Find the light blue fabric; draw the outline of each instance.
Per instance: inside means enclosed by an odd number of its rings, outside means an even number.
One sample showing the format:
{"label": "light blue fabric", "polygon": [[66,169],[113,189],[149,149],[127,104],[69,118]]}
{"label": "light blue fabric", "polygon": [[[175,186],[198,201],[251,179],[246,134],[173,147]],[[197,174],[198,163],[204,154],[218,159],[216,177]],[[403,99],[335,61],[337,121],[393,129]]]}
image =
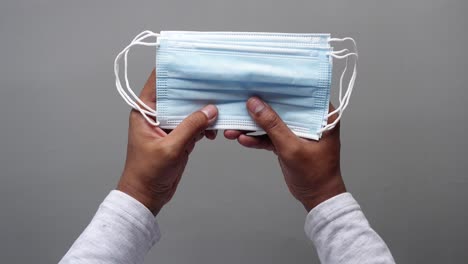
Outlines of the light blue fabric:
{"label": "light blue fabric", "polygon": [[318,140],[321,135],[318,131],[326,125],[330,92],[332,66],[330,54],[331,48],[328,42],[329,34],[292,34],[258,33],[208,32],[161,32],[156,57],[157,82],[156,86],[157,100],[157,118],[162,128],[174,128],[187,116],[207,104],[215,104],[219,110],[219,116],[212,129],[235,129],[261,131],[247,112],[245,104],[248,98],[254,95],[259,96],[269,104],[295,133],[302,137]]}

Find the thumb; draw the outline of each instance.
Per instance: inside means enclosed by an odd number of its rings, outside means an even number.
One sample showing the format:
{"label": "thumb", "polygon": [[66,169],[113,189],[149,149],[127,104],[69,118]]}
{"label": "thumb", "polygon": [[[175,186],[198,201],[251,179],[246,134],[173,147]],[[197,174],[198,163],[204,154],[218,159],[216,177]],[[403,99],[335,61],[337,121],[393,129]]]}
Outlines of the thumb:
{"label": "thumb", "polygon": [[282,120],[279,116],[274,110],[258,97],[251,97],[247,102],[247,108],[250,114],[254,120],[268,135],[272,142],[278,150],[286,147],[297,139],[297,137]]}
{"label": "thumb", "polygon": [[198,136],[202,132],[216,120],[218,114],[218,110],[216,106],[212,105],[208,105],[203,108],[193,113],[182,121],[168,136],[177,145],[181,146],[181,147],[185,146]]}

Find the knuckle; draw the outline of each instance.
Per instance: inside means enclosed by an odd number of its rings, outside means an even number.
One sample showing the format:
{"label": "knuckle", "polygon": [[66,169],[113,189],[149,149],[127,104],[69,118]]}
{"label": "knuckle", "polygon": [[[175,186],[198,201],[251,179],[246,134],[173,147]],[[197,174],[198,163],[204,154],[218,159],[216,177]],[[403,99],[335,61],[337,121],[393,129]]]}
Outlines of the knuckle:
{"label": "knuckle", "polygon": [[275,129],[280,123],[280,119],[278,116],[278,115],[271,111],[268,111],[264,113],[262,118],[263,124],[265,130],[268,131]]}

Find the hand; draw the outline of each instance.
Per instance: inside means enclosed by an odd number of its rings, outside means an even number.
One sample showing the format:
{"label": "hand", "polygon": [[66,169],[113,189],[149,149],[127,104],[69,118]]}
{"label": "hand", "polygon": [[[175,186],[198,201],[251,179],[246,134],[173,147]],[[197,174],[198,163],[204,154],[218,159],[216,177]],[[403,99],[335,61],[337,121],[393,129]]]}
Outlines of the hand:
{"label": "hand", "polygon": [[[146,122],[138,111],[132,110],[130,114],[126,163],[120,180],[117,189],[130,195],[142,203],[155,215],[159,212],[163,205],[167,203],[174,194],[188,160],[188,156],[194,148],[196,142],[205,136],[210,139],[216,138],[216,131],[205,129],[217,119],[218,109],[214,105],[209,105],[190,115],[172,131],[166,130],[153,126]],[[153,109],[156,101],[155,86],[156,77],[154,69],[140,94],[140,99]]]}
{"label": "hand", "polygon": [[[346,191],[340,170],[340,150],[339,123],[333,130],[325,132],[319,141],[313,141],[297,137],[286,125],[272,108],[260,99],[256,97],[252,97],[247,102],[247,108],[254,121],[268,134],[259,136],[248,136],[246,131],[227,130],[223,133],[227,139],[237,139],[240,144],[246,147],[251,148],[264,149],[272,151],[277,155],[287,185],[293,196],[303,204],[307,211],[309,211],[322,202],[330,198]],[[330,123],[336,119],[336,116],[331,116],[328,121]],[[333,111],[333,105],[330,110]]]}

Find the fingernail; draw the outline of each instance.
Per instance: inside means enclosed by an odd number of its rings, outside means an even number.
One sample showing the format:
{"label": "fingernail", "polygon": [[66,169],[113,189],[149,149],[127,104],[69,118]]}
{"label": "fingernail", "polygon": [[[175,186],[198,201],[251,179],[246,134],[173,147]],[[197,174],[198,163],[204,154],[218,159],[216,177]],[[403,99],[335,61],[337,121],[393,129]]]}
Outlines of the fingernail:
{"label": "fingernail", "polygon": [[218,113],[217,107],[213,105],[208,105],[201,109],[201,113],[202,111],[208,119],[209,120],[211,121],[213,119],[217,116],[217,111]]}
{"label": "fingernail", "polygon": [[247,106],[250,112],[255,113],[255,114],[258,113],[264,109],[266,105],[265,104],[263,101],[256,97],[252,97],[248,100],[247,105]]}

